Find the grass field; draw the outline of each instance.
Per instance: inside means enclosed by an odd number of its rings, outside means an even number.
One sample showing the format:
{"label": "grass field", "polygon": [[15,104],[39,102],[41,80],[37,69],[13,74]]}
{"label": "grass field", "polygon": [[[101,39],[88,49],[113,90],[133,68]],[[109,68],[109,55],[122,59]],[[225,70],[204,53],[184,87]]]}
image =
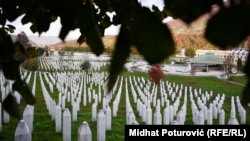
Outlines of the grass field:
{"label": "grass field", "polygon": [[[186,86],[199,89],[200,88],[204,91],[213,91],[214,94],[226,94],[225,103],[223,107],[226,112],[226,119],[228,120],[229,116],[231,96],[240,96],[242,92],[243,87],[236,85],[230,84],[220,80],[214,77],[182,76],[169,75],[165,75],[162,81],[167,81],[171,83],[182,84]],[[37,100],[34,110],[34,123],[33,128],[34,128],[32,137],[33,141],[62,141],[62,133],[55,133],[55,122],[48,113],[42,93],[40,79],[37,74],[37,76],[34,80],[34,74],[33,72],[29,84],[31,89],[33,85],[36,79],[36,86],[35,96]],[[125,86],[122,89],[122,95],[120,100],[119,109],[116,117],[112,118],[112,130],[106,132],[106,141],[124,141],[124,130],[126,110],[125,91]],[[91,129],[93,135],[92,140],[97,140],[96,135],[96,122],[91,120],[91,104],[89,104],[85,107],[82,106],[78,114],[78,118],[77,122],[72,122],[72,141],[76,141],[78,129],[80,125],[83,121],[87,121]],[[14,132],[19,120],[12,117],[10,117],[10,123],[3,123],[2,131],[0,133],[0,141],[13,141]],[[146,81],[148,78],[147,74],[142,72],[127,72],[125,71],[120,74],[125,78],[130,77],[128,76],[143,77]],[[188,109],[187,113],[186,124],[191,124],[191,116],[190,105],[188,105]],[[246,79],[242,76],[240,77],[234,77],[231,81],[236,81],[241,83],[245,83]],[[55,91],[52,93],[49,95],[58,102],[58,90],[54,89]],[[247,113],[247,124],[250,124],[250,113],[249,109],[246,109]],[[20,109],[22,112],[26,104],[21,100]],[[137,117],[139,117],[136,110],[136,106],[134,103],[133,108]],[[68,102],[66,106],[71,110],[71,106]],[[142,124],[145,124],[138,118],[138,122]],[[124,80],[120,85],[125,85]],[[46,87],[49,89],[49,85],[47,83]],[[97,87],[93,86],[93,89],[98,89]],[[97,109],[102,109],[99,105]],[[128,86],[128,87],[130,91],[130,86]],[[87,86],[90,87],[89,83]],[[131,102],[133,100],[130,98]]]}

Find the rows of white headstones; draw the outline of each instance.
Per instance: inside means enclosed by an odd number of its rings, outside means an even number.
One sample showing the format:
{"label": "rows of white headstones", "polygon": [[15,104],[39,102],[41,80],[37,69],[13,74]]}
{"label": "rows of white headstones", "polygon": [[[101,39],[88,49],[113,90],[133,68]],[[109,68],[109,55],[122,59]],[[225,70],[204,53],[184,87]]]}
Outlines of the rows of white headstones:
{"label": "rows of white headstones", "polygon": [[[185,125],[183,124],[205,125],[218,124],[222,125],[227,124],[246,124],[246,111],[241,104],[238,96],[231,96],[231,109],[228,114],[230,114],[230,118],[226,122],[225,111],[223,108],[225,94],[218,94],[214,95],[212,91],[208,92],[201,89],[192,88],[191,86],[185,86],[181,84],[177,84],[166,81],[161,81],[159,88],[158,90],[156,85],[142,78],[134,77],[129,77],[128,83],[131,89],[131,93],[126,92],[126,114],[127,124],[148,124],[146,125],[157,124],[163,124],[167,125],[172,124],[178,124]],[[186,123],[187,111],[187,104],[190,100],[192,119],[192,123]],[[133,108],[131,103],[136,104],[136,108]],[[136,112],[138,113],[139,117],[136,117]],[[218,123],[214,122],[218,119]],[[139,121],[139,120],[143,122],[141,123]]]}
{"label": "rows of white headstones", "polygon": [[[112,121],[112,117],[116,117],[119,105],[122,88],[125,87],[126,95],[126,124],[140,124],[138,118],[146,124],[185,124],[187,113],[187,105],[191,105],[193,124],[214,124],[213,119],[219,118],[219,124],[226,124],[225,112],[223,107],[225,96],[224,94],[218,94],[214,95],[213,92],[205,92],[200,89],[197,89],[178,84],[162,81],[158,89],[156,85],[148,80],[143,79],[143,77],[130,76],[125,78],[119,76],[118,78],[112,92],[108,95],[106,95],[106,82],[108,74],[105,72],[101,73],[97,72],[85,72],[78,71],[74,72],[60,72],[54,73],[38,72],[34,73],[34,78],[32,90],[33,94],[36,94],[36,78],[40,79],[42,90],[48,113],[55,122],[55,132],[60,133],[62,132],[63,140],[71,140],[71,123],[78,120],[77,115],[82,106],[86,106],[88,104],[92,104],[92,121],[97,121],[97,135],[98,140],[105,140],[105,130],[111,130]],[[32,140],[33,123],[34,113],[34,107],[28,104],[23,113],[23,118],[18,125],[16,130],[15,137],[18,140],[26,137],[28,140]],[[244,124],[246,121],[246,111],[241,105],[238,97],[231,97],[231,117],[227,124]],[[91,130],[88,126],[87,121],[83,121],[79,128],[78,139],[88,138],[91,141]],[[5,85],[5,81],[11,84],[10,80],[5,80],[2,73],[0,73],[0,84],[2,99],[2,101],[11,89],[9,85]],[[48,69],[57,68],[58,65],[56,61],[52,62],[53,58],[49,58],[45,59],[41,59],[40,61],[43,67]],[[31,78],[32,72],[24,71],[21,76],[29,83]],[[0,115],[1,121],[8,123],[10,119],[8,113],[3,110],[3,115]],[[50,95],[56,91],[58,91],[58,99],[56,100]],[[20,103],[21,96],[16,92],[14,92],[18,102]],[[101,104],[101,109],[97,109],[98,104]],[[0,132],[2,129],[2,122],[0,122]],[[66,103],[70,103],[70,107],[66,107]],[[136,104],[136,108],[132,108],[132,104]],[[92,87],[96,86],[99,88],[97,90]],[[237,113],[240,119],[235,118]],[[135,117],[137,112],[140,117]],[[122,85],[124,80],[125,82],[125,86]],[[189,102],[192,104],[187,104]]]}
{"label": "rows of white headstones", "polygon": [[40,62],[40,64],[39,69],[44,70],[51,70],[55,71],[68,70],[81,70],[80,66],[83,61],[89,61],[91,65],[91,70],[98,71],[99,71],[101,67],[107,64],[107,62],[103,60],[97,60],[95,56],[95,58],[84,58],[84,55],[80,56],[80,55],[76,56],[72,56],[74,57],[68,56],[57,56],[41,57],[39,58]]}
{"label": "rows of white headstones", "polygon": [[[95,72],[91,73],[81,72],[65,72],[57,73],[35,72],[34,75],[34,80],[32,90],[33,93],[36,94],[35,90],[36,86],[36,79],[39,78],[41,84],[42,92],[46,105],[47,110],[48,108],[48,113],[55,122],[55,132],[62,133],[62,137],[64,141],[71,141],[71,123],[77,121],[77,116],[80,109],[88,104],[92,104],[92,121],[96,121],[97,125],[97,141],[105,141],[106,135],[106,130],[111,130],[112,124],[112,117],[116,117],[117,115],[122,90],[122,77],[118,79],[115,85],[113,90],[108,94],[104,93],[106,92],[105,86],[107,77],[107,73],[101,73]],[[27,105],[23,113],[23,117],[16,128],[15,135],[15,141],[24,140],[31,141],[32,139],[33,126],[34,114],[34,106]],[[90,127],[88,125],[87,121],[83,121],[79,128],[78,133],[78,140],[92,140],[92,135]],[[24,71],[22,78],[26,80],[27,83],[29,83],[31,78],[32,72]],[[1,83],[1,87],[2,99],[3,100],[7,94],[8,88]],[[4,123],[9,123],[10,118],[7,112],[3,111],[3,119]],[[53,99],[51,95],[56,89],[59,93],[58,96],[58,100]],[[16,97],[18,104],[22,100],[18,92],[14,92],[14,96]],[[4,78],[1,72],[1,82],[5,82]],[[94,89],[94,85],[98,87],[98,90]],[[100,108],[98,110],[98,104],[101,104]],[[66,103],[70,103],[68,108]],[[2,129],[2,124],[0,124],[0,129]],[[112,106],[112,111],[111,108],[111,104]],[[0,117],[2,117],[1,113]]]}

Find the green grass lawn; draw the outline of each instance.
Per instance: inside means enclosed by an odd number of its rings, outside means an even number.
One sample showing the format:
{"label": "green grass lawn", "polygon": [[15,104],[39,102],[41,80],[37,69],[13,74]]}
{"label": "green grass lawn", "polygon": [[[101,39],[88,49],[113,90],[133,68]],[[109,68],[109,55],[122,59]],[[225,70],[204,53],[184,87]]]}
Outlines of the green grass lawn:
{"label": "green grass lawn", "polygon": [[247,83],[247,79],[246,76],[233,76],[229,78],[229,80],[243,84],[246,84]]}
{"label": "green grass lawn", "polygon": [[[214,97],[218,94],[225,94],[226,98],[223,107],[226,112],[226,122],[229,118],[230,104],[231,96],[239,96],[240,98],[243,88],[243,87],[224,82],[214,77],[182,76],[169,75],[165,75],[162,81],[167,81],[170,83],[181,84],[185,86],[194,88],[198,89],[201,88],[203,92],[208,92],[213,91]],[[37,100],[34,111],[35,112],[32,139],[35,141],[62,141],[62,133],[55,133],[55,121],[50,119],[51,118],[45,105],[44,96],[43,98],[42,91],[39,77],[37,74],[36,83],[36,94],[35,96]],[[119,105],[119,110],[116,117],[112,117],[112,127],[111,131],[106,131],[106,141],[124,141],[124,130],[126,110],[125,91],[125,81],[119,84],[123,86],[122,93]],[[78,129],[83,121],[87,121],[91,129],[93,135],[91,140],[97,140],[96,136],[97,136],[96,122],[91,120],[91,110],[92,104],[88,104],[85,108],[81,103],[81,108],[78,114],[78,118],[77,122],[72,122],[72,141],[76,141]],[[10,123],[3,123],[2,132],[0,132],[0,141],[13,141],[14,132],[19,120],[12,117],[10,117]],[[125,78],[128,78],[129,76],[142,77],[146,80],[148,79],[148,74],[141,72],[127,72],[125,71],[120,74]],[[187,106],[187,113],[186,124],[191,124],[191,119],[190,101]],[[137,117],[138,123],[144,124],[139,117],[136,108],[136,104],[133,104],[131,96],[130,100],[133,105],[132,106]],[[58,99],[58,91],[54,87],[54,92],[49,94],[57,103]],[[244,83],[246,79],[242,77],[232,78],[231,80]],[[247,124],[250,124],[250,112],[247,108]],[[30,88],[33,86],[34,74],[32,74],[31,80],[29,84]],[[22,100],[20,107],[21,111],[23,111],[26,105]],[[71,112],[71,107],[68,102],[66,107],[68,107]],[[101,104],[97,106],[99,111],[101,108]],[[94,84],[92,89],[98,89]],[[48,84],[46,84],[47,90],[49,90]],[[91,87],[89,83],[87,86]],[[216,120],[215,124],[219,122]],[[44,82],[46,80],[43,78]],[[131,93],[130,88],[129,93]],[[114,95],[117,93],[115,91]]]}

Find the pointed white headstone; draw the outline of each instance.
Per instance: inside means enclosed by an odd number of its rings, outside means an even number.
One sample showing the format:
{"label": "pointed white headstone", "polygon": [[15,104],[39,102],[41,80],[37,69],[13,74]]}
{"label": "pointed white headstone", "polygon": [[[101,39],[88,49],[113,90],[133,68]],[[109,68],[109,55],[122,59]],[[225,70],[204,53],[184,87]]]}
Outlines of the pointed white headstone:
{"label": "pointed white headstone", "polygon": [[90,128],[87,122],[85,121],[83,121],[78,130],[78,141],[92,141],[92,133]]}
{"label": "pointed white headstone", "polygon": [[98,112],[97,121],[97,141],[105,141],[106,139],[106,122],[103,121],[106,121],[106,117],[104,112],[105,111],[101,110]]}
{"label": "pointed white headstone", "polygon": [[63,141],[71,141],[71,114],[68,108],[66,108],[63,113]]}
{"label": "pointed white headstone", "polygon": [[27,124],[24,120],[20,120],[16,128],[14,137],[14,141],[31,141],[29,128]]}

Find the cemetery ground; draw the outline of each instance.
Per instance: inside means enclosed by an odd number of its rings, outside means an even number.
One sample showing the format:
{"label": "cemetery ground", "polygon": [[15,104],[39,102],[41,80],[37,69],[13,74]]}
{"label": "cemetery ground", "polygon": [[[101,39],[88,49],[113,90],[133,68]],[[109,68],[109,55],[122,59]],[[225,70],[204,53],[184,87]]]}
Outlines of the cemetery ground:
{"label": "cemetery ground", "polygon": [[[56,130],[55,120],[52,115],[46,107],[47,103],[44,96],[44,91],[42,88],[42,81],[46,85],[44,85],[50,97],[57,103],[59,103],[59,98],[60,88],[56,88],[56,83],[60,82],[60,79],[55,74],[58,70],[53,69],[49,70],[42,70],[35,72],[23,71],[23,76],[27,81],[31,89],[35,86],[35,96],[37,100],[36,104],[34,106],[34,116],[32,136],[32,140],[37,141],[63,141],[63,132],[58,133]],[[148,77],[147,73],[134,71],[135,72],[123,71],[120,75],[115,89],[112,92],[112,97],[109,102],[110,103],[111,111],[114,110],[112,104],[115,100],[117,95],[120,94],[120,98],[118,103],[117,115],[113,117],[113,111],[112,114],[111,130],[106,130],[106,141],[124,141],[124,125],[127,124],[126,117],[127,115],[126,110],[126,100],[129,100],[135,116],[135,120],[140,124],[146,124],[141,117],[140,113],[137,109],[138,104],[134,100],[131,89],[134,88],[134,89],[138,88],[142,90],[148,86],[153,93],[152,89],[155,85],[148,81]],[[225,82],[213,76],[187,76],[165,75],[162,81],[169,84],[169,86],[182,86],[188,90],[192,88],[192,91],[196,90],[200,90],[204,93],[213,93],[211,99],[215,99],[216,95],[225,95],[225,99],[223,104],[223,108],[225,111],[225,123],[226,125],[230,118],[231,104],[232,96],[236,102],[237,97],[240,97],[244,87]],[[105,90],[103,86],[105,83],[107,78],[105,75],[107,71],[107,65],[101,67],[98,71],[93,70],[93,71],[82,72],[78,70],[74,71],[64,71],[72,74],[67,78],[68,82],[71,82],[70,78],[75,79],[69,87],[75,86],[76,90],[79,91],[84,92],[82,85],[86,86],[86,91],[93,94],[91,99],[94,99],[94,93],[99,96],[98,92],[104,93]],[[92,133],[92,140],[97,140],[97,121],[93,121],[92,112],[92,106],[94,100],[89,101],[87,96],[87,102],[85,106],[83,103],[84,99],[79,103],[80,107],[77,113],[77,121],[72,121],[71,128],[71,140],[76,141],[78,137],[78,130],[83,121],[87,121],[88,124]],[[19,120],[11,116],[8,123],[2,123],[2,128],[0,134],[0,141],[13,141],[16,128],[18,124]],[[190,99],[188,95],[186,116],[185,124],[194,124],[192,115]],[[241,83],[245,83],[245,76],[235,76],[231,80]],[[81,79],[76,78],[82,76],[78,74],[85,74],[85,76],[89,78],[85,85],[81,83]],[[250,124],[250,111],[248,107],[246,110],[246,124]],[[20,105],[20,110],[22,114],[26,106],[27,106],[21,98]],[[72,113],[72,103],[69,101],[65,101],[65,106]],[[102,98],[97,107],[97,112],[103,108],[103,100]],[[57,78],[55,83],[53,84],[49,74],[55,78]],[[180,97],[180,105],[184,104],[184,98]],[[218,118],[213,120],[213,124],[219,124]],[[238,112],[236,115],[239,122],[241,121]],[[152,105],[152,113],[156,112]],[[105,80],[95,80],[99,77]],[[155,88],[157,88],[159,93],[160,87],[156,86]],[[160,98],[160,94],[157,93],[157,98]],[[161,113],[163,113],[164,108],[161,108]],[[128,93],[129,99],[125,98]],[[175,102],[170,100],[170,104]],[[171,99],[171,95],[167,98]],[[140,97],[138,93],[138,100]],[[100,90],[100,86],[101,84],[101,92]],[[71,92],[74,92],[73,88]]]}

